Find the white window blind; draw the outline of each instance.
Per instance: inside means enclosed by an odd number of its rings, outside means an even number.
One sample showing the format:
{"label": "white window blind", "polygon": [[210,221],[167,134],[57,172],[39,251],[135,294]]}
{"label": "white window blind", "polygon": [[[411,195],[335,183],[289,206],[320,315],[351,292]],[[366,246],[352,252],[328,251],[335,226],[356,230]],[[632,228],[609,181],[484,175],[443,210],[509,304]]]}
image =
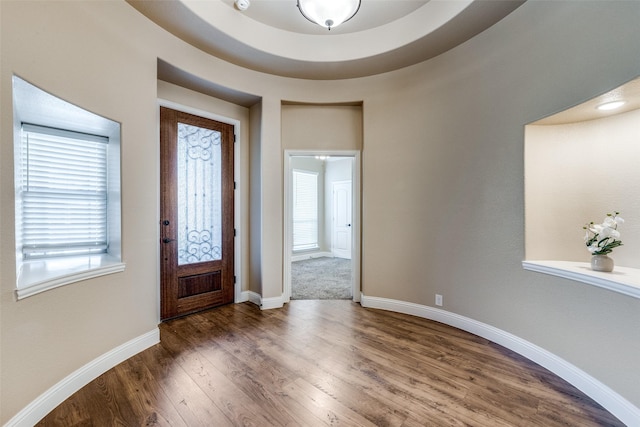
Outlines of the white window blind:
{"label": "white window blind", "polygon": [[22,207],[22,252],[25,259],[67,255],[82,255],[107,252],[107,152],[109,139],[105,137],[27,124],[22,124],[22,181],[21,185]]}
{"label": "white window blind", "polygon": [[293,170],[293,250],[301,250],[317,248],[318,244],[318,177],[316,173],[299,171]]}

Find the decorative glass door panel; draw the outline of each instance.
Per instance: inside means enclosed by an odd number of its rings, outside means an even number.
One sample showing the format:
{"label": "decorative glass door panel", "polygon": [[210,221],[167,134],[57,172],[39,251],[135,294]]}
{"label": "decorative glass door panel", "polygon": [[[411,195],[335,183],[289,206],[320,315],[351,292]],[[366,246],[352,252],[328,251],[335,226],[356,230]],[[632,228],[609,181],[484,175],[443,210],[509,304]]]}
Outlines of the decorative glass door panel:
{"label": "decorative glass door panel", "polygon": [[222,256],[222,235],[221,132],[178,122],[178,235],[178,264],[182,265],[208,261],[220,260]]}

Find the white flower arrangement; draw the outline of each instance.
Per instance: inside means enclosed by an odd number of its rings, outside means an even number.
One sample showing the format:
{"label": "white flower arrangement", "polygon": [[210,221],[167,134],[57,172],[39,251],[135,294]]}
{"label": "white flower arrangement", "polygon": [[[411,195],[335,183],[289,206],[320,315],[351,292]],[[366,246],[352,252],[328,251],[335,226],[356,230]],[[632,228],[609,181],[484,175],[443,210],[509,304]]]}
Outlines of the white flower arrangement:
{"label": "white flower arrangement", "polygon": [[586,231],[584,238],[587,248],[592,255],[606,255],[612,252],[614,248],[622,245],[620,238],[620,233],[617,229],[618,225],[623,224],[625,220],[619,216],[619,211],[612,214],[608,213],[602,224],[597,224],[590,222],[583,227]]}

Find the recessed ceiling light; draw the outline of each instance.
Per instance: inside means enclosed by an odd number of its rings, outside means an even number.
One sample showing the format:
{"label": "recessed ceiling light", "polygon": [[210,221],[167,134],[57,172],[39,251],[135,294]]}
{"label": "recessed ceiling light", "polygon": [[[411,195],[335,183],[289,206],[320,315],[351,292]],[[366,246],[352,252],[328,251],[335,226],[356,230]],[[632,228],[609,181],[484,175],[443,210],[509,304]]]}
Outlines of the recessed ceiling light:
{"label": "recessed ceiling light", "polygon": [[624,101],[618,100],[620,101],[614,101],[608,102],[601,104],[596,107],[598,110],[605,111],[613,110],[618,108],[625,104],[625,101]]}

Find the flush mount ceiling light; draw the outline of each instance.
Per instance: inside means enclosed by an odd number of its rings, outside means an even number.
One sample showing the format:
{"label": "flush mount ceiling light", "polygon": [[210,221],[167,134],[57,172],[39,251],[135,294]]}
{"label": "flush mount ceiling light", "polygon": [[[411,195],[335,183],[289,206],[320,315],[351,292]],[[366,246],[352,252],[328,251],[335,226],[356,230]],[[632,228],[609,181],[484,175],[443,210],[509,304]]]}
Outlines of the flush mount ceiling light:
{"label": "flush mount ceiling light", "polygon": [[328,29],[334,28],[350,19],[356,14],[359,9],[361,0],[297,0],[297,6],[304,17],[310,21]]}
{"label": "flush mount ceiling light", "polygon": [[619,100],[618,101],[614,101],[608,102],[601,104],[596,107],[599,110],[604,111],[608,111],[616,109],[620,107],[625,104],[625,101]]}

